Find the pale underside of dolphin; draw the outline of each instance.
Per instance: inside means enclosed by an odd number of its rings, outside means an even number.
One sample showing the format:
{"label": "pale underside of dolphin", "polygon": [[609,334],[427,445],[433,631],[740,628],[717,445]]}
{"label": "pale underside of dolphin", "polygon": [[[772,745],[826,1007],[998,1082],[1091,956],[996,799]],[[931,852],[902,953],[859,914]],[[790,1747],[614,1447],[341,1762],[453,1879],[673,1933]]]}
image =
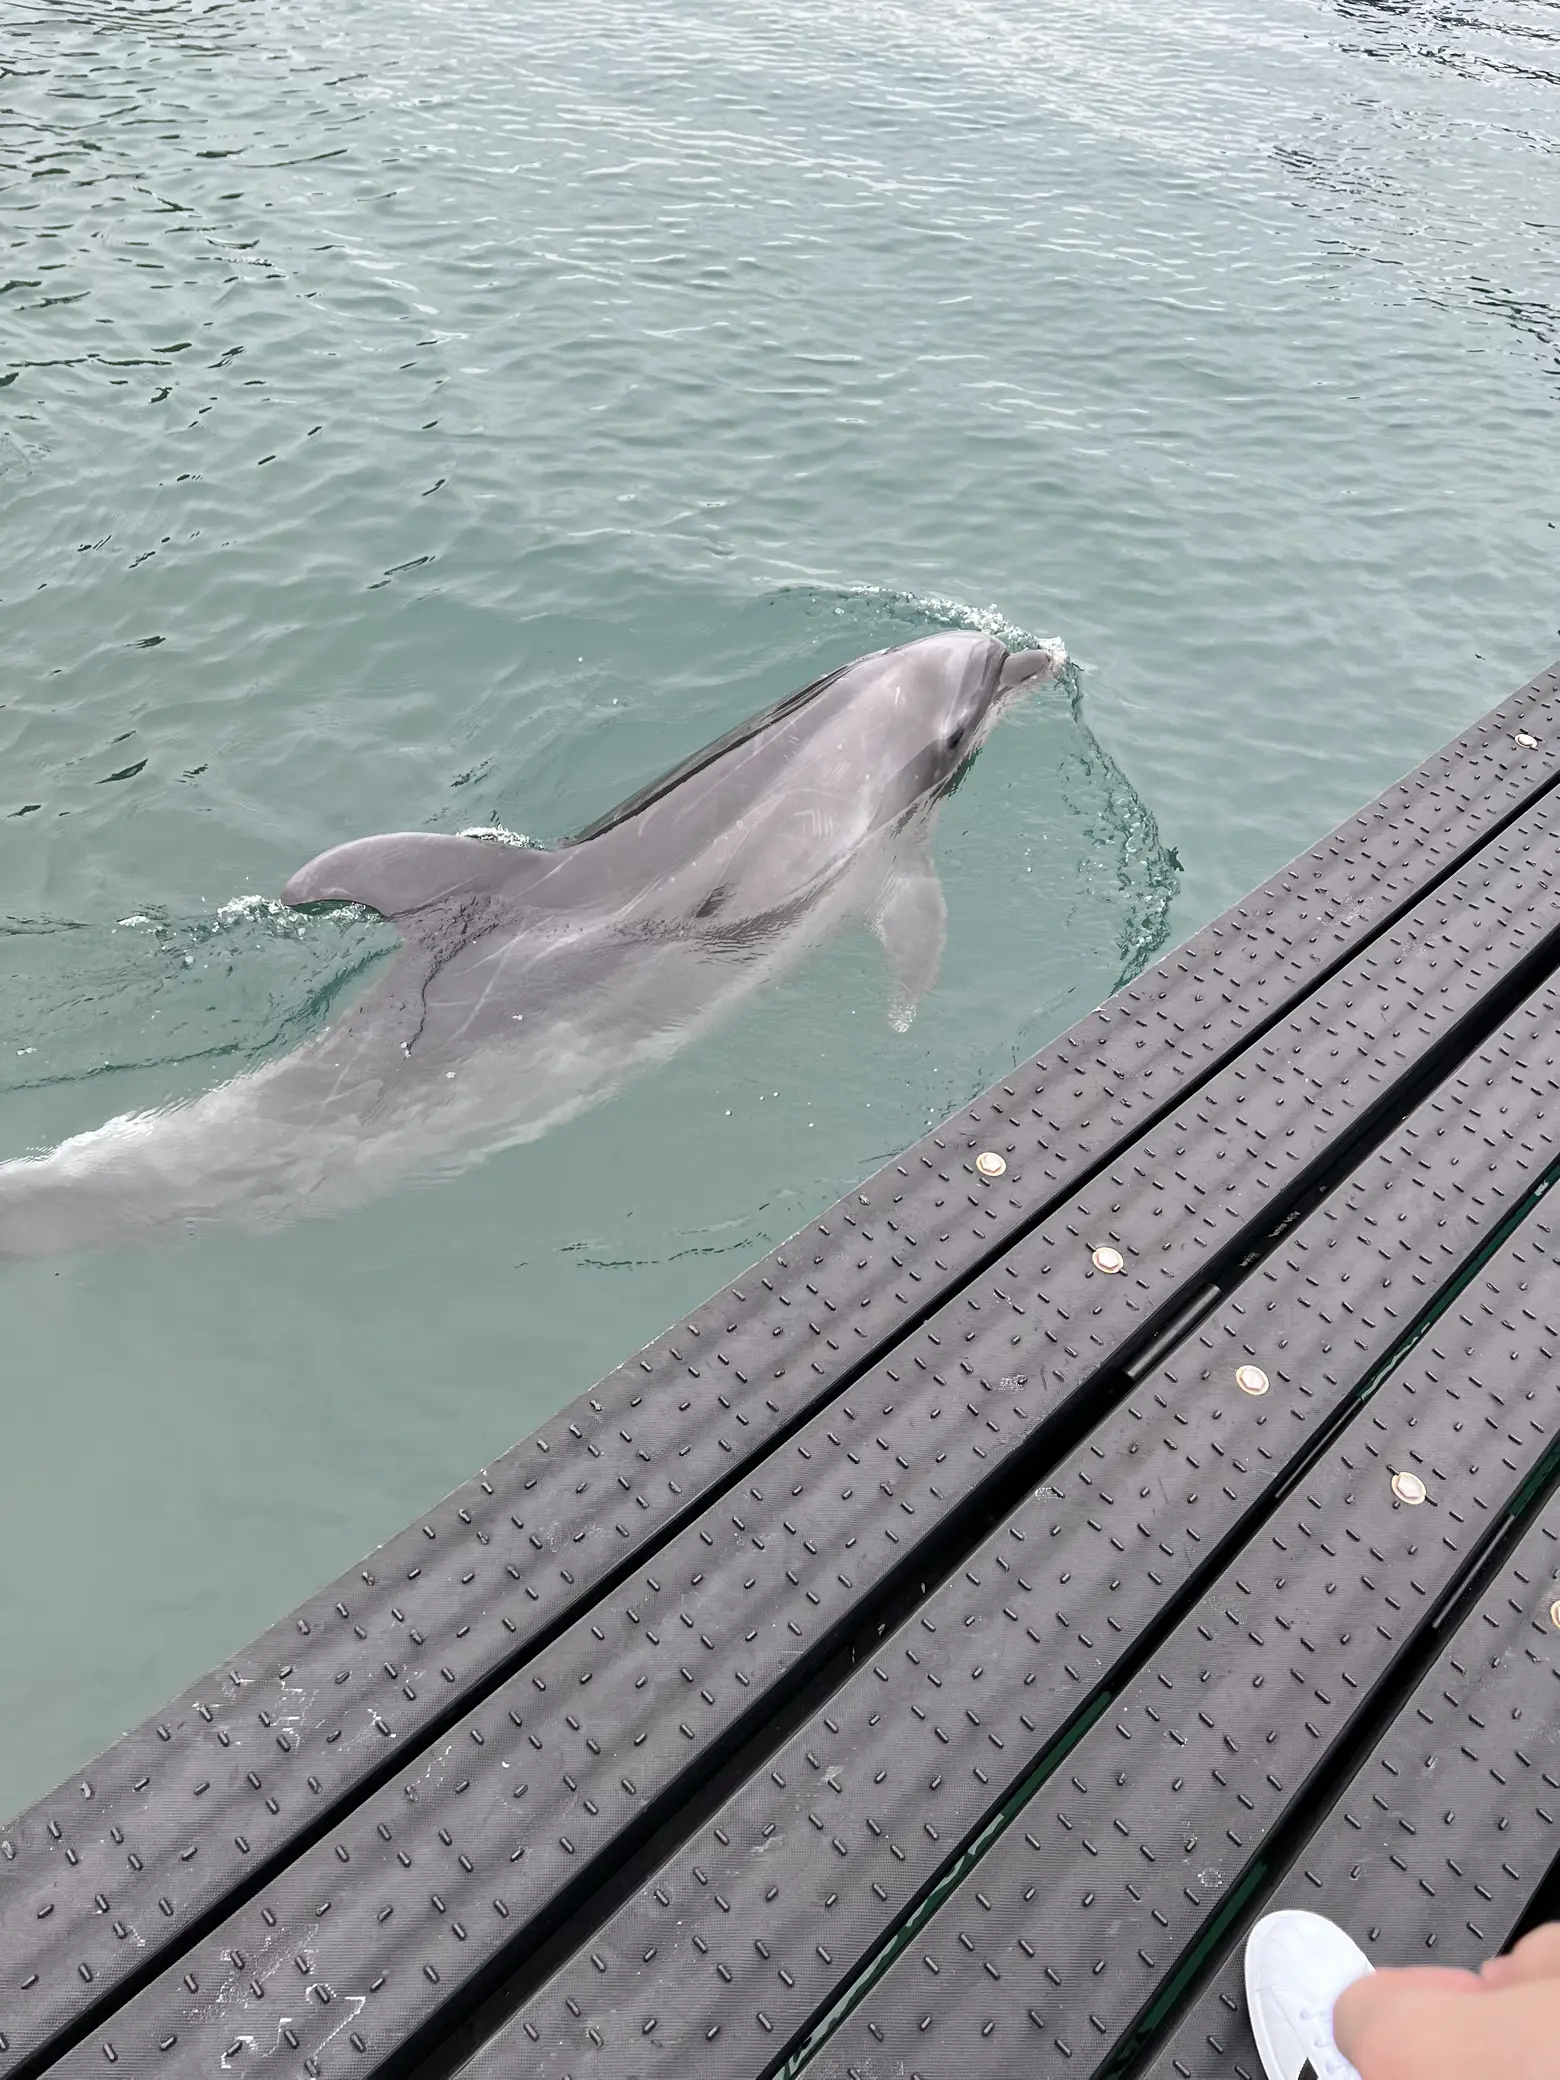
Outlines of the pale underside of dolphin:
{"label": "pale underside of dolphin", "polygon": [[888,954],[894,1023],[905,1027],[937,974],[947,914],[928,848],[939,804],[1011,701],[1059,670],[1060,649],[1011,653],[987,635],[958,632],[924,638],[843,667],[695,755],[566,843],[547,850],[424,833],[387,834],[342,845],[302,868],[281,892],[288,904],[360,903],[396,924],[404,942],[387,974],[356,1007],[299,1048],[186,1103],[115,1119],[42,1155],[0,1164],[0,1258],[98,1245],[180,1224],[227,1218],[260,1226],[357,1204],[405,1177],[455,1171],[500,1148],[537,1137],[664,1058],[846,919],[870,921]]}

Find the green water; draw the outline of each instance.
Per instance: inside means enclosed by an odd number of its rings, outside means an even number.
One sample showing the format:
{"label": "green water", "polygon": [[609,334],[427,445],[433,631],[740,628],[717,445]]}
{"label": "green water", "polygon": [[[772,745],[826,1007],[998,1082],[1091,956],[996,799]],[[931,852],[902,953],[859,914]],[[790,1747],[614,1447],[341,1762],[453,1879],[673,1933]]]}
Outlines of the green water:
{"label": "green water", "polygon": [[1066,640],[1079,670],[1004,726],[946,812],[938,849],[951,915],[943,980],[908,1036],[891,1032],[877,947],[851,936],[669,1067],[543,1142],[333,1221],[0,1268],[0,1812],[33,1796],[533,1424],[913,1136],[1092,1006],[1163,941],[1182,938],[1560,651],[1560,13],[1550,0],[1265,0],[954,4],[331,0],[14,5],[0,41],[0,1156],[199,1090],[312,1027],[386,939],[352,915],[300,925],[259,902],[324,845],[377,828],[504,825],[547,839],[579,826],[683,752],[840,659],[951,622]]}

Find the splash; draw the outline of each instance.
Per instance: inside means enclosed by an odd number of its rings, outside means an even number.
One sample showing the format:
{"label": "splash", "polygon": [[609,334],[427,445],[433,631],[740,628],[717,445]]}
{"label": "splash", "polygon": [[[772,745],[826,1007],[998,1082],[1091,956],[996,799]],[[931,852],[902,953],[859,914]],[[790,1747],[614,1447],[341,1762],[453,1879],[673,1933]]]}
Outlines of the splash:
{"label": "splash", "polygon": [[1065,645],[1056,637],[1039,634],[1017,623],[994,605],[980,607],[939,594],[920,594],[868,584],[835,585],[795,584],[778,587],[779,597],[813,615],[828,615],[860,625],[864,605],[868,624],[884,627],[883,646],[943,629],[959,629],[991,635],[1011,650],[1050,648],[1066,659]]}
{"label": "splash", "polygon": [[539,849],[539,841],[529,836],[511,829],[496,820],[487,824],[467,827],[455,832],[458,837],[525,849]]}

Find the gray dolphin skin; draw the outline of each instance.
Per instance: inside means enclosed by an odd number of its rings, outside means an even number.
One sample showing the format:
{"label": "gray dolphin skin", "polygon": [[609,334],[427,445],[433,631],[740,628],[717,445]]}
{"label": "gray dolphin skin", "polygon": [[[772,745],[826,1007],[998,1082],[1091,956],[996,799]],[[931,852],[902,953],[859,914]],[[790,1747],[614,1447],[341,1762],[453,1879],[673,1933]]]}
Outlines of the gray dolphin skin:
{"label": "gray dolphin skin", "polygon": [[939,804],[1013,700],[1058,673],[1061,647],[1012,653],[987,634],[950,631],[869,656],[835,671],[693,756],[563,845],[542,850],[460,836],[396,832],[343,844],[299,870],[281,892],[287,905],[363,904],[398,926],[404,943],[385,976],[354,1008],[299,1048],[187,1103],[118,1118],[45,1154],[0,1164],[0,1258],[99,1245],[176,1224],[228,1218],[263,1226],[359,1203],[403,1177],[444,1174],[545,1132],[662,1059],[848,918],[870,922],[888,955],[892,1021],[903,1029],[937,976],[946,909],[928,850]]}

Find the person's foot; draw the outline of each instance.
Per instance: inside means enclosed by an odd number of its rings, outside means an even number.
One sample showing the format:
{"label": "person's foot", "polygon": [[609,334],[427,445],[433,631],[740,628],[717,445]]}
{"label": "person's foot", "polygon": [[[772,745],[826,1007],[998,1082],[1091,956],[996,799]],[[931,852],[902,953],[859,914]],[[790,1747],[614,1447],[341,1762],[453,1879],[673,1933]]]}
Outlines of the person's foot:
{"label": "person's foot", "polygon": [[1245,1948],[1245,1982],[1250,2021],[1267,2080],[1359,2080],[1355,2069],[1338,2050],[1332,2032],[1332,2006],[1344,1989],[1374,1970],[1367,1956],[1340,1928],[1320,1915],[1288,1909],[1265,1916],[1252,1929]]}

